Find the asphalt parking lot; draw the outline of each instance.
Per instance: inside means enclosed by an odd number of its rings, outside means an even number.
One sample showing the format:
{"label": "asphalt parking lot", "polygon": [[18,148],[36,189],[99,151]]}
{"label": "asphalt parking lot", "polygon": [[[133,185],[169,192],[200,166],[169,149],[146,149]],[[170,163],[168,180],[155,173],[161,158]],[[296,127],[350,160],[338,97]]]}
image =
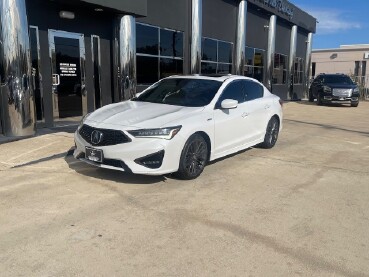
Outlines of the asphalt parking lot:
{"label": "asphalt parking lot", "polygon": [[180,181],[169,176],[159,177],[137,176],[91,167],[73,159],[70,154],[73,144],[73,133],[54,130],[32,138],[0,144],[0,276],[280,276],[369,276],[369,102],[362,102],[357,109],[346,106],[319,106],[306,102],[291,102],[284,105],[284,128],[274,149],[268,150],[254,148],[210,164],[199,178],[193,181]]}

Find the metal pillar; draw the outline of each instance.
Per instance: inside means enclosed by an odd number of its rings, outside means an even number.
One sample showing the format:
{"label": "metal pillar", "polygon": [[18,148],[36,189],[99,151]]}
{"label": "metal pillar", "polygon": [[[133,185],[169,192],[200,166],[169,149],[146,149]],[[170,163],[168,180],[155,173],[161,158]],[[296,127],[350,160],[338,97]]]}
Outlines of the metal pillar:
{"label": "metal pillar", "polygon": [[115,64],[116,71],[115,75],[117,79],[117,83],[118,95],[120,101],[128,100],[134,97],[136,93],[137,78],[136,75],[136,22],[135,17],[129,15],[125,15],[118,18],[116,22],[116,42],[114,46]]}
{"label": "metal pillar", "polygon": [[273,14],[270,18],[268,29],[268,39],[267,58],[267,62],[265,78],[264,83],[271,92],[272,90],[272,84],[274,65],[275,44],[276,34],[276,24],[277,16]]}
{"label": "metal pillar", "polygon": [[192,15],[191,38],[191,51],[190,56],[191,54],[190,73],[193,74],[197,74],[201,73],[201,51],[202,29],[202,0],[192,0]]}
{"label": "metal pillar", "polygon": [[311,73],[310,75],[311,69],[311,57],[312,47],[313,37],[313,33],[309,33],[308,36],[308,38],[306,42],[307,43],[306,52],[305,62],[304,73],[304,98],[308,98],[308,92],[310,83],[310,79]]}
{"label": "metal pillar", "polygon": [[1,98],[0,105],[3,132],[5,136],[14,136],[18,137],[34,135],[36,130],[34,97],[32,84],[29,37],[25,0],[1,0],[0,5],[0,94]]}
{"label": "metal pillar", "polygon": [[247,11],[247,2],[246,0],[242,0],[239,4],[238,11],[238,17],[237,36],[235,52],[234,59],[234,74],[239,75],[244,75],[245,58],[246,36]]}
{"label": "metal pillar", "polygon": [[286,99],[293,99],[297,98],[294,96],[293,89],[294,81],[294,77],[295,67],[294,69],[296,55],[297,39],[297,27],[298,26],[294,25],[291,30],[290,44],[289,59],[288,76],[287,80],[288,88],[288,98]]}

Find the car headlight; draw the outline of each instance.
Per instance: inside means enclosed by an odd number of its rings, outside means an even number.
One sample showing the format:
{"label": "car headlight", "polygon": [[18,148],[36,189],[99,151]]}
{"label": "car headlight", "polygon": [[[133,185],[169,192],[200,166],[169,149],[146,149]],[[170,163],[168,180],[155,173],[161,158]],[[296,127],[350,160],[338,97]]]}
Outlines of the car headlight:
{"label": "car headlight", "polygon": [[359,88],[357,87],[353,89],[353,93],[359,93]]}
{"label": "car headlight", "polygon": [[88,113],[83,116],[82,117],[82,118],[78,127],[78,129],[80,129],[84,123],[87,118],[91,113]]}
{"label": "car headlight", "polygon": [[332,91],[332,89],[328,86],[323,86],[323,91],[328,93]]}
{"label": "car headlight", "polygon": [[175,126],[173,127],[167,127],[155,129],[146,129],[132,130],[127,132],[131,134],[131,135],[137,138],[158,138],[170,140],[171,139],[179,132],[182,126]]}

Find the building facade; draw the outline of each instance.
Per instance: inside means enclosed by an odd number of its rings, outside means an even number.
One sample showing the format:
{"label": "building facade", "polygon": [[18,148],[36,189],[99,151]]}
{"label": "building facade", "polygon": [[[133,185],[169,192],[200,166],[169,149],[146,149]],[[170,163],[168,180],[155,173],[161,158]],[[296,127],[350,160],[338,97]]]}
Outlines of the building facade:
{"label": "building facade", "polygon": [[83,115],[107,104],[128,99],[160,79],[175,74],[235,74],[253,77],[265,84],[274,93],[284,99],[300,99],[306,96],[311,57],[312,38],[317,20],[286,0],[134,0],[78,0],[0,0],[0,25],[1,132],[8,136],[24,136],[34,134],[36,128],[58,126],[78,122]]}
{"label": "building facade", "polygon": [[313,77],[321,73],[341,73],[349,75],[353,79],[360,85],[364,88],[369,89],[369,72],[368,68],[369,58],[369,44],[359,44],[357,45],[341,45],[340,48],[332,49],[318,49],[312,51],[312,77]]}

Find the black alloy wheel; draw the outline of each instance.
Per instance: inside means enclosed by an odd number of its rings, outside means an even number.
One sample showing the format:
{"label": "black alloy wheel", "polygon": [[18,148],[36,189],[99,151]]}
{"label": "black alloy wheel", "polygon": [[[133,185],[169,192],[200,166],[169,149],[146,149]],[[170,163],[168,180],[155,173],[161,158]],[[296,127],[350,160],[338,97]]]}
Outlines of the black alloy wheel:
{"label": "black alloy wheel", "polygon": [[179,179],[189,180],[197,178],[202,172],[208,160],[208,155],[209,153],[208,146],[205,140],[202,136],[198,134],[193,134],[187,141],[182,151],[179,165],[179,169],[175,174]]}
{"label": "black alloy wheel", "polygon": [[309,90],[309,95],[308,99],[309,97],[309,102],[314,102],[314,97],[311,90]]}
{"label": "black alloy wheel", "polygon": [[263,148],[268,149],[273,148],[276,143],[278,138],[280,123],[279,125],[279,121],[276,117],[272,117],[268,123],[266,130],[266,133],[264,138],[264,142],[263,142],[259,145]]}

